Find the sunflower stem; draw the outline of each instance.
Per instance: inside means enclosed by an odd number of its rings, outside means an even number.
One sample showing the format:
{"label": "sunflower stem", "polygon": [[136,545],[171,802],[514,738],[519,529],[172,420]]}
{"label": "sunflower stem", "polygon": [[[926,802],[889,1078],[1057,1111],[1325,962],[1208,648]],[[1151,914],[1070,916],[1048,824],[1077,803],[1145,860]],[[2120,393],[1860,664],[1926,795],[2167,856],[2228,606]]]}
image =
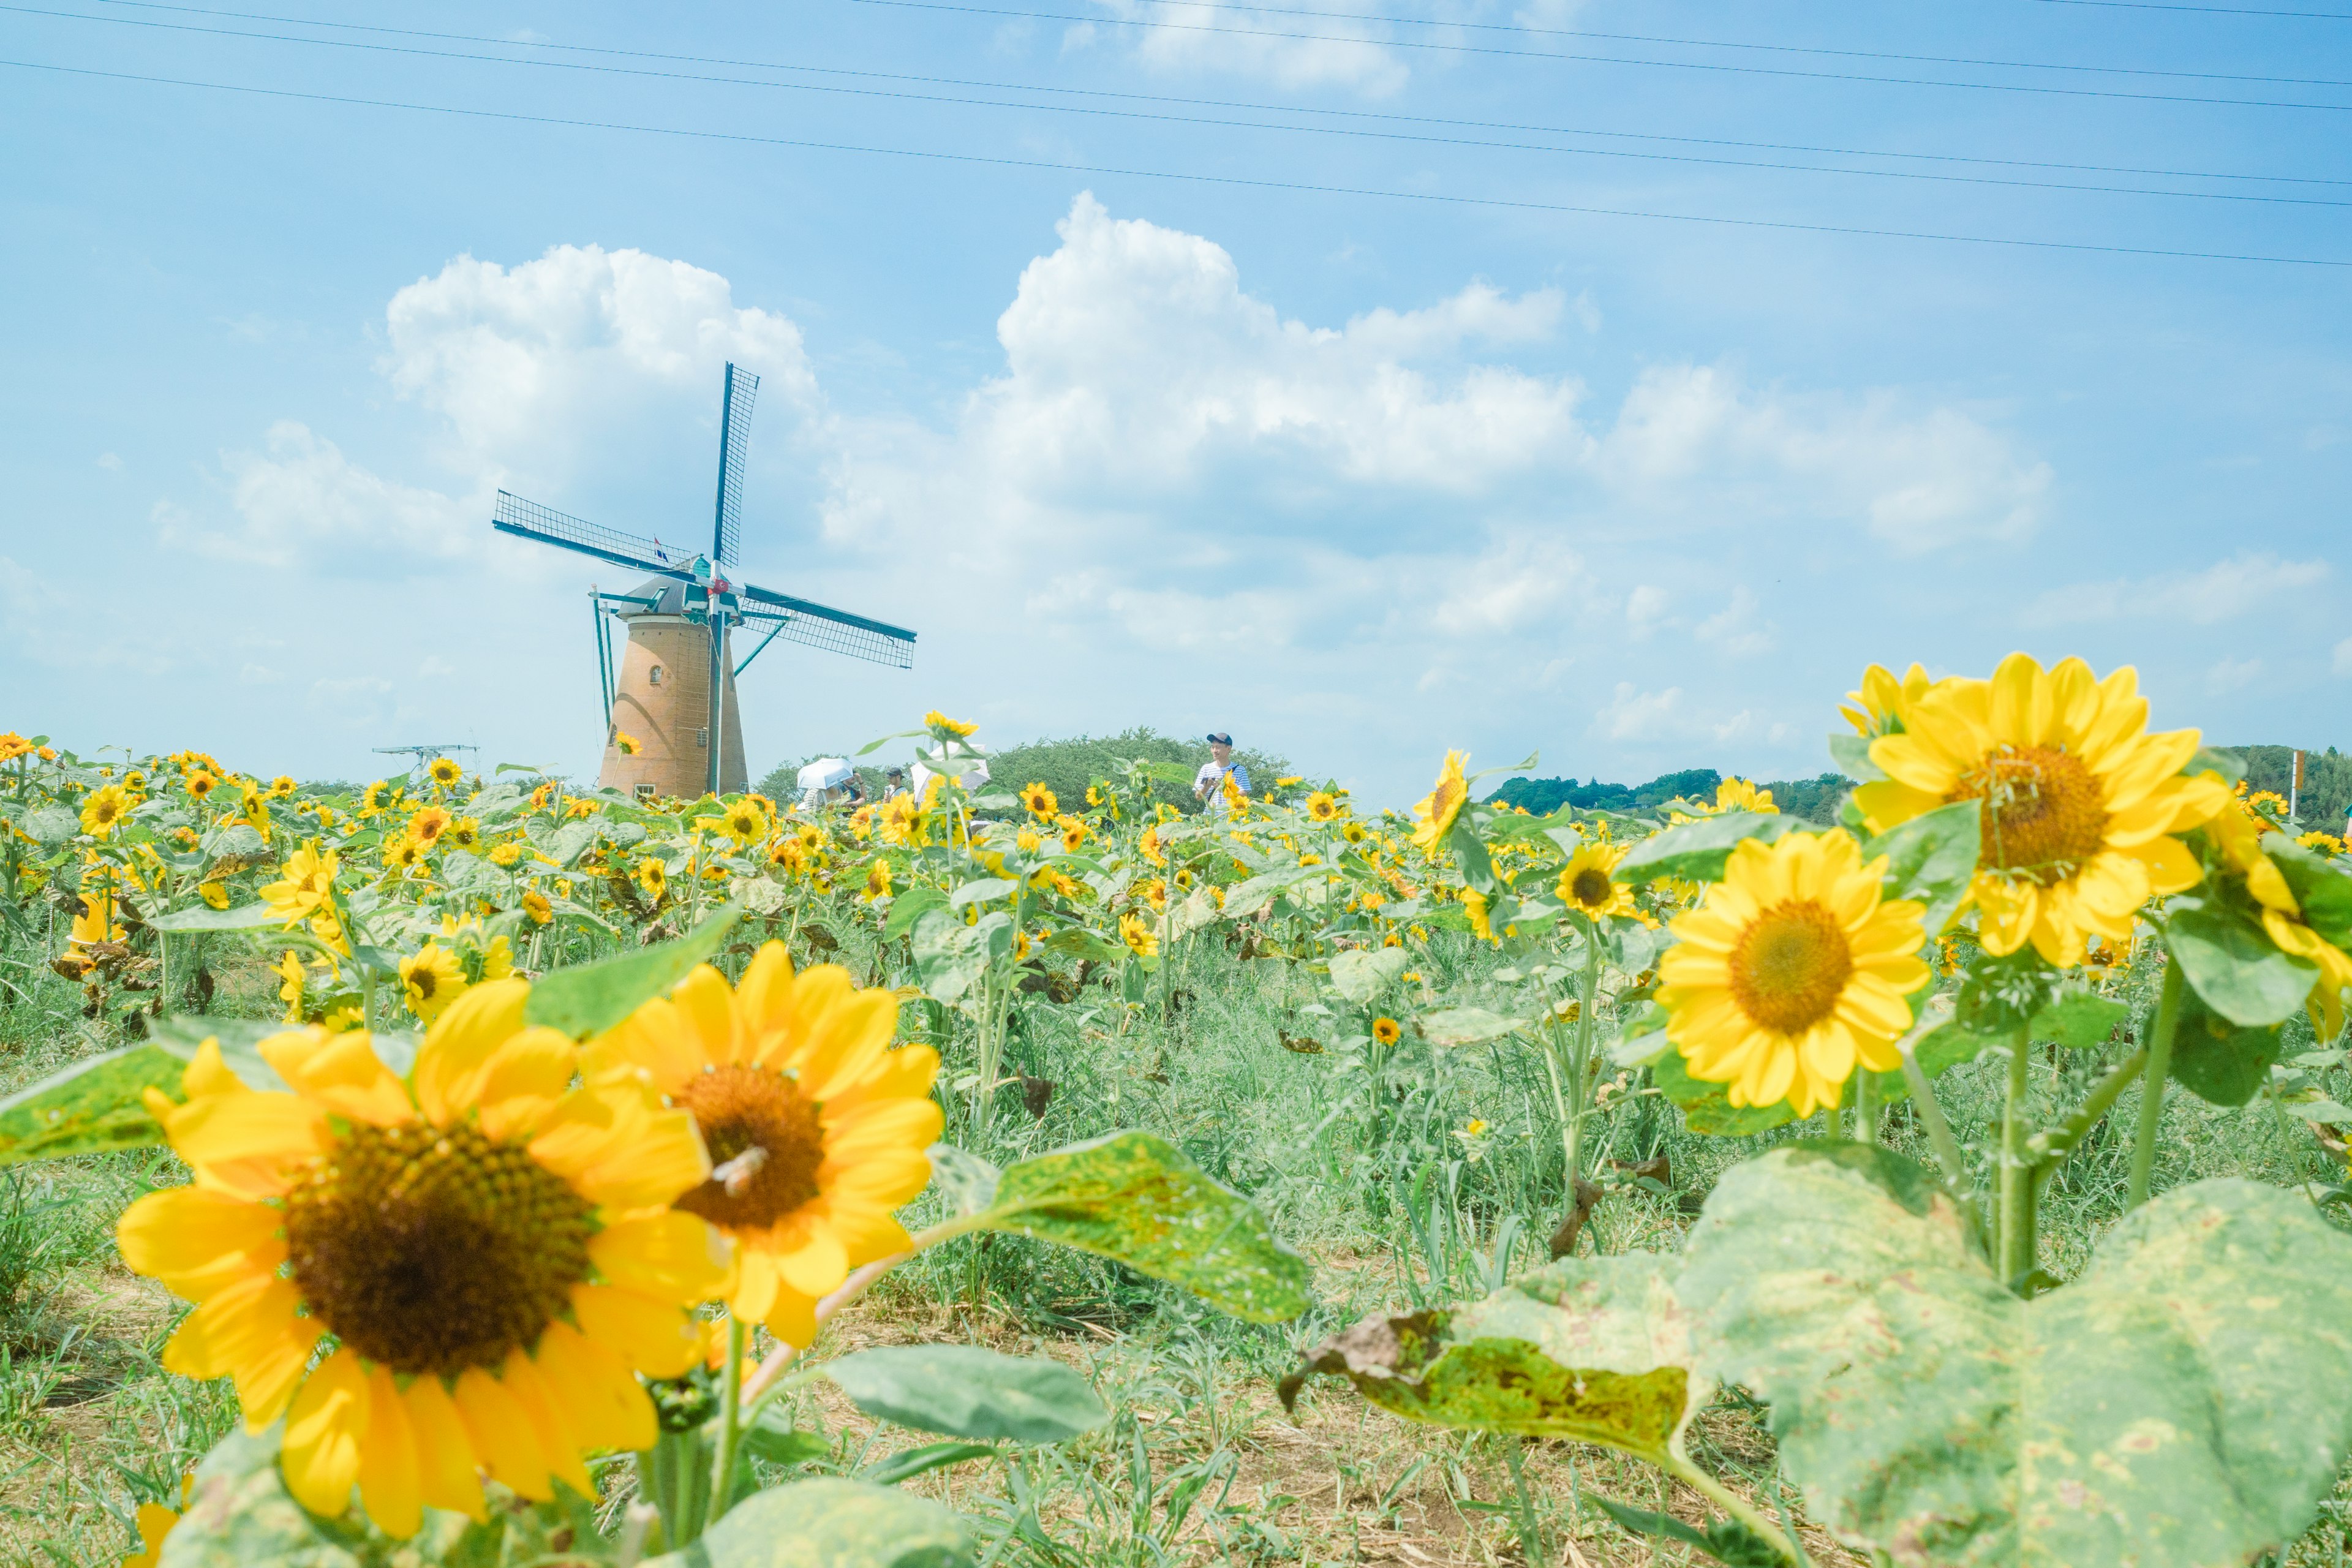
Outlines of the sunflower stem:
{"label": "sunflower stem", "polygon": [[1576,1204],[1576,1184],[1581,1174],[1582,1147],[1582,1123],[1590,1089],[1589,1074],[1598,982],[1601,964],[1601,933],[1598,921],[1580,915],[1586,951],[1574,1048],[1570,1066],[1570,1097],[1573,1112],[1568,1127],[1566,1191],[1570,1207]]}
{"label": "sunflower stem", "polygon": [[1998,1181],[1999,1252],[2000,1275],[2013,1285],[2035,1267],[2037,1253],[2033,1205],[2033,1162],[2028,1151],[2025,1123],[2030,1086],[2030,1045],[2027,1031],[2020,1026],[2008,1039],[2009,1058]]}
{"label": "sunflower stem", "polygon": [[2156,1017],[2150,1033],[2136,1139],[2130,1165],[2126,1207],[2127,1212],[2144,1205],[2147,1200],[2184,983],[2179,963],[2168,955]]}
{"label": "sunflower stem", "polygon": [[696,1537],[723,1515],[732,1502],[734,1466],[741,1430],[742,1363],[746,1348],[746,1333],[741,1321],[730,1312],[728,1317],[727,1361],[723,1369],[719,1432],[712,1464],[709,1494]]}
{"label": "sunflower stem", "polygon": [[1875,1075],[1865,1066],[1857,1068],[1855,1078],[1856,1092],[1856,1134],[1858,1142],[1874,1145],[1879,1142],[1879,1097]]}
{"label": "sunflower stem", "polygon": [[1793,1531],[1784,1535],[1781,1527],[1762,1511],[1718,1482],[1680,1451],[1680,1436],[1675,1438],[1670,1447],[1663,1468],[1701,1494],[1749,1530],[1757,1539],[1779,1552],[1785,1562],[1801,1565],[1805,1561],[1794,1544]]}

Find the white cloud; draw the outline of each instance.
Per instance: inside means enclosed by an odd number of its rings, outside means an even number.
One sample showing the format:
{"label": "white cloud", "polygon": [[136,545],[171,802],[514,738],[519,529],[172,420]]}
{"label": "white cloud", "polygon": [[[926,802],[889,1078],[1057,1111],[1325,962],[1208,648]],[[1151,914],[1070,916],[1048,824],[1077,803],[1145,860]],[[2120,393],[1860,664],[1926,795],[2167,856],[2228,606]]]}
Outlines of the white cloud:
{"label": "white cloud", "polygon": [[2051,626],[2143,617],[2210,625],[2238,617],[2289,594],[2316,585],[2328,578],[2331,569],[2325,561],[2287,562],[2268,552],[2244,552],[2194,573],[2179,572],[2139,579],[2082,584],[2046,592],[2028,605],[2023,615],[2030,625]]}
{"label": "white cloud", "polygon": [[417,673],[420,678],[438,678],[453,676],[458,673],[457,666],[436,654],[427,656],[419,666]]}
{"label": "white cloud", "polygon": [[391,721],[396,712],[392,682],[375,676],[314,679],[308,695],[309,707],[316,716],[352,730],[373,730]]}
{"label": "white cloud", "polygon": [[2224,658],[2209,669],[2206,678],[2207,689],[2217,696],[2242,689],[2255,680],[2263,671],[2263,661],[2258,658],[2240,660]]}
{"label": "white cloud", "polygon": [[110,451],[101,454],[96,460],[97,466],[103,469],[113,471],[121,471],[124,467],[123,460],[115,453]]}
{"label": "white cloud", "polygon": [[285,679],[282,673],[271,668],[254,662],[247,662],[241,666],[237,678],[240,684],[252,685],[270,685],[278,683]]}
{"label": "white cloud", "polygon": [[2333,650],[2332,669],[2334,674],[2340,677],[2352,677],[2352,637],[2347,637],[2336,645]]}
{"label": "white cloud", "polygon": [[1646,637],[1664,622],[1668,600],[1666,591],[1654,585],[1641,584],[1633,589],[1628,598],[1625,616],[1631,632],[1636,637]]}
{"label": "white cloud", "polygon": [[222,559],[276,567],[297,565],[338,572],[422,570],[484,553],[486,505],[468,508],[444,494],[392,481],[351,462],[337,446],[297,421],[282,420],[266,432],[264,452],[224,451],[221,462],[236,524],[225,529],[207,529],[173,503],[160,502],[152,514],[164,542]]}
{"label": "white cloud", "polygon": [[1774,623],[1757,621],[1758,596],[1744,584],[1735,588],[1730,603],[1723,611],[1700,623],[1696,633],[1700,640],[1718,647],[1727,654],[1738,658],[1752,658],[1770,650],[1777,643],[1778,627]]}
{"label": "white cloud", "polygon": [[1637,690],[1633,682],[1619,682],[1610,701],[1596,711],[1591,728],[1612,742],[1637,743],[1674,740],[1687,733],[1691,725],[1682,712],[1683,692],[1677,686],[1654,692]]}
{"label": "white cloud", "polygon": [[1150,27],[1121,26],[1113,30],[1132,38],[1132,56],[1149,67],[1171,74],[1220,74],[1265,81],[1291,89],[1337,86],[1353,89],[1366,97],[1385,97],[1403,88],[1411,73],[1392,51],[1382,47],[1386,25],[1348,16],[1290,17],[1276,13],[1210,3],[1187,5],[1175,18],[1131,0],[1101,0],[1109,15],[1128,21],[1162,23]]}

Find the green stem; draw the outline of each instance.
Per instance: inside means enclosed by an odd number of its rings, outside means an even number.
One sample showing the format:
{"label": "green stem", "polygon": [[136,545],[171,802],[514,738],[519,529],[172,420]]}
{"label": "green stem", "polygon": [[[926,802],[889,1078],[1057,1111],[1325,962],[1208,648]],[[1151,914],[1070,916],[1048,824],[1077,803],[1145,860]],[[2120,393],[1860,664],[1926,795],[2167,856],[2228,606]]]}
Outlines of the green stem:
{"label": "green stem", "polygon": [[2025,1126],[2029,1091],[2030,1044],[2026,1029],[2020,1027],[2011,1037],[1998,1175],[1999,1255],[2001,1278],[2013,1282],[2034,1268],[2037,1254],[2032,1197],[2032,1163],[2027,1153]]}
{"label": "green stem", "polygon": [[1763,1512],[1720,1484],[1681,1452],[1678,1446],[1669,1449],[1664,1467],[1669,1473],[1700,1493],[1749,1530],[1760,1541],[1773,1548],[1787,1562],[1802,1565],[1805,1561],[1792,1544],[1792,1536],[1783,1534],[1781,1527]]}
{"label": "green stem", "polygon": [[2028,1141],[2028,1149],[2039,1168],[2045,1170],[2061,1163],[2111,1108],[2123,1090],[2140,1077],[2148,1061],[2148,1052],[2143,1047],[2135,1051],[2108,1073],[2092,1090],[2083,1106],[2055,1127],[2038,1133]]}
{"label": "green stem", "polygon": [[1569,1065],[1570,1115],[1566,1150],[1568,1161],[1565,1189],[1571,1208],[1576,1201],[1576,1183],[1581,1176],[1582,1126],[1590,1086],[1588,1081],[1601,957],[1599,923],[1589,917],[1581,917],[1586,952],[1574,1051]]}
{"label": "green stem", "polygon": [[2147,1202],[2184,982],[2178,961],[2168,954],[2166,971],[2147,1056],[2146,1073],[2135,1145],[2129,1173],[2126,1209],[2135,1209]]}
{"label": "green stem", "polygon": [[1855,1075],[1856,1100],[1857,1139],[1864,1143],[1875,1144],[1878,1141],[1880,1112],[1875,1075],[1866,1068],[1860,1068]]}
{"label": "green stem", "polygon": [[1553,1047],[1549,1042],[1539,1049],[1546,1069],[1556,1115],[1560,1125],[1565,1171],[1569,1173],[1565,1183],[1571,1208],[1574,1203],[1574,1173],[1579,1157],[1578,1121],[1570,1114],[1563,1094],[1560,1073]]}
{"label": "green stem", "polygon": [[712,1463],[709,1501],[696,1537],[725,1513],[732,1501],[734,1465],[741,1429],[741,1383],[746,1335],[741,1321],[730,1313],[728,1319],[727,1361],[723,1369],[719,1435]]}

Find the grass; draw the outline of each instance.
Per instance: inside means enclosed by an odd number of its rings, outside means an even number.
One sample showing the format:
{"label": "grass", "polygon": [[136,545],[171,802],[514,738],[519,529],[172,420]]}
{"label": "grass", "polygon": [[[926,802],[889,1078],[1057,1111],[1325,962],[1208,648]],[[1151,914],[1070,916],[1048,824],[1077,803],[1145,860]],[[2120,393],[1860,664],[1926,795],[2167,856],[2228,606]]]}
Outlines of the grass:
{"label": "grass", "polygon": [[[1442,1053],[1409,1044],[1382,1080],[1324,1035],[1307,978],[1202,936],[1177,953],[1172,1018],[1093,984],[1067,1005],[1027,1004],[1008,1047],[1007,1073],[1052,1085],[1031,1111],[1015,1088],[1001,1092],[987,1154],[1000,1163],[1123,1126],[1157,1131],[1260,1204],[1315,1266],[1319,1307],[1302,1321],[1268,1329],[1221,1318],[1182,1294],[1096,1258],[1001,1236],[952,1243],[898,1270],[837,1325],[826,1348],[940,1340],[1052,1356],[1086,1371],[1115,1413],[1110,1425],[1067,1444],[927,1474],[907,1484],[964,1509],[1003,1544],[996,1562],[1054,1568],[1182,1563],[1570,1563],[1595,1568],[1686,1562],[1680,1549],[1629,1536],[1593,1504],[1600,1496],[1703,1521],[1709,1510],[1648,1468],[1600,1449],[1413,1427],[1370,1408],[1339,1384],[1315,1386],[1286,1413],[1272,1389],[1302,1348],[1367,1313],[1472,1297],[1541,1261],[1562,1207],[1560,1155],[1539,1060],[1506,1044]],[[160,1289],[124,1271],[110,1243],[112,1219],[143,1189],[179,1178],[170,1155],[149,1152],[82,1159],[0,1174],[0,1564],[112,1563],[128,1548],[136,1504],[171,1496],[182,1474],[236,1419],[226,1391],[166,1374],[157,1358],[180,1310]],[[1584,1249],[1674,1248],[1717,1175],[1768,1142],[1693,1138],[1669,1105],[1632,1091],[1599,1134],[1602,1161],[1667,1160],[1664,1191],[1618,1183],[1587,1227]],[[2167,1102],[2158,1185],[2226,1173],[2286,1185],[2336,1173],[2313,1139],[2263,1100],[2236,1111],[2174,1094]],[[0,947],[0,1089],[16,1087],[124,1037],[121,1020],[85,1018],[83,990],[47,971],[23,942]],[[2043,1265],[2071,1276],[2119,1213],[2137,1094],[2128,1094],[2052,1185]],[[1758,1407],[1733,1392],[1700,1417],[1696,1458],[1770,1511],[1790,1505]],[[794,1395],[801,1425],[826,1429],[844,1474],[926,1439],[876,1429],[819,1384]],[[264,958],[221,942],[208,956],[215,1011],[263,1016],[272,1009]],[[1956,1130],[1981,1148],[1999,1110],[1999,1064],[1983,1060],[1957,1068],[1939,1086]],[[1416,960],[1458,1000],[1510,1001],[1490,958],[1464,945]],[[2343,1491],[2336,1508],[2276,1568],[2341,1564]],[[2037,1081],[2066,1086],[2094,1070],[2054,1051],[2036,1059]],[[1906,1108],[1888,1116],[1889,1141],[1924,1160],[1928,1152]],[[887,959],[845,931],[844,960],[889,979]],[[950,1138],[964,1141],[967,1097],[950,1092]],[[1855,1561],[1808,1529],[1816,1564]],[[969,1044],[949,1041],[947,1079],[968,1070]],[[922,1034],[941,1016],[910,1006],[905,1026]]]}

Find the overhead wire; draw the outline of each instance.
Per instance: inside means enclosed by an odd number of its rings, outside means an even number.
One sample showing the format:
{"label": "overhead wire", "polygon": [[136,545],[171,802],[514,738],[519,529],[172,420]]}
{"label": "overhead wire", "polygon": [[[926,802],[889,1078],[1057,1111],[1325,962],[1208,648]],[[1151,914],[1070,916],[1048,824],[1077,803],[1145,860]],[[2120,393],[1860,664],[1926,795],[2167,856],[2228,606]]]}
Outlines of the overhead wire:
{"label": "overhead wire", "polygon": [[2042,251],[2284,266],[2352,271],[2352,259],[2178,248],[1802,222],[1378,188],[866,144],[434,104],[107,70],[47,62],[0,58],[0,67],[87,78],[194,89],[290,100],[383,109],[482,121],[597,130],[730,143],[893,157],[949,163],[1145,179],[1277,192],[1370,198],[1436,205],[1618,218],[1746,229],[1898,239]]}
{"label": "overhead wire", "polygon": [[[1210,127],[1371,139],[1543,153],[1782,172],[2179,199],[2339,207],[2352,204],[2326,198],[2257,193],[2189,191],[1908,170],[1864,169],[1611,148],[1571,147],[1339,126],[1244,121],[1057,103],[1037,103],[732,77],[480,54],[348,39],[257,32],[138,17],[113,16],[0,3],[0,12],[256,40],[507,65],[954,105],[1064,113]],[[1440,119],[1100,92],[1087,96],[1276,113],[1314,113],[1559,135],[1625,135],[1553,127]],[[652,55],[648,52],[594,49],[591,52],[806,72],[1016,92],[1070,90],[751,62]],[[141,8],[300,26],[302,20],[246,13],[215,13],[178,5],[143,5]],[[369,26],[362,30],[508,47],[508,41],[473,36]],[[2287,176],[2210,175],[2180,171],[2131,171],[2182,178],[2277,179],[2338,186],[2352,183]],[[1878,154],[1832,150],[1854,157]],[[591,47],[530,45],[579,49]]]}
{"label": "overhead wire", "polygon": [[2313,12],[2174,3],[2167,3],[2163,0],[2036,0],[2040,4],[2068,5],[2089,7],[2195,13],[2199,14],[2321,21],[2352,21],[2352,13]]}
{"label": "overhead wire", "polygon": [[1338,43],[1370,48],[1394,48],[1776,78],[2103,100],[2335,112],[2352,111],[2352,103],[2313,102],[2292,100],[2216,97],[2032,83],[2001,83],[1800,69],[1789,67],[1642,58],[1550,50],[1520,49],[1449,40],[1382,38],[1261,28],[1248,28],[1091,14],[1059,13],[953,3],[950,0],[849,0],[852,4],[942,13],[1242,37]]}

